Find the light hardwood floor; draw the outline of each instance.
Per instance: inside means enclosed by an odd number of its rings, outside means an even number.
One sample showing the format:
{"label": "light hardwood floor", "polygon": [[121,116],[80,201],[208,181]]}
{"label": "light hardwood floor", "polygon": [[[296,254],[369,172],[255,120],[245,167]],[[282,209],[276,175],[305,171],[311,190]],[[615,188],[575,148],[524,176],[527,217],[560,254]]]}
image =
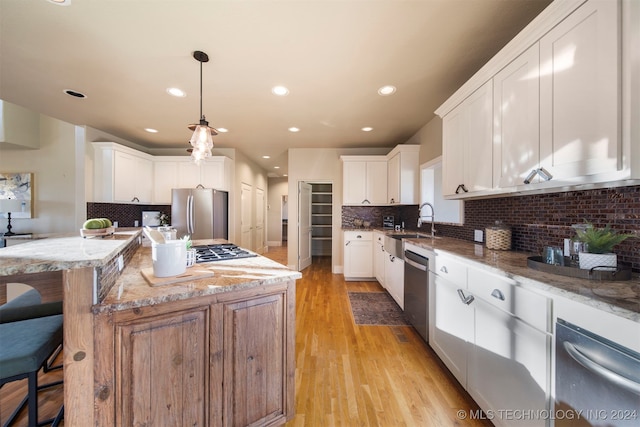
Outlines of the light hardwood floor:
{"label": "light hardwood floor", "polygon": [[[458,418],[458,411],[462,411],[467,415],[477,407],[428,346],[411,327],[359,326],[354,324],[347,295],[347,291],[383,291],[377,282],[345,282],[342,275],[332,275],[330,257],[316,257],[297,282],[296,335],[296,416],[286,426],[373,426],[388,427],[491,426],[490,422]],[[7,385],[0,390],[0,419],[4,419],[27,388],[23,381]],[[42,417],[54,414],[62,401],[62,388],[57,387],[40,395]],[[265,256],[285,264],[287,247],[270,247]],[[23,415],[16,426],[26,426],[26,415]],[[47,374],[47,379],[61,374],[59,372]]]}

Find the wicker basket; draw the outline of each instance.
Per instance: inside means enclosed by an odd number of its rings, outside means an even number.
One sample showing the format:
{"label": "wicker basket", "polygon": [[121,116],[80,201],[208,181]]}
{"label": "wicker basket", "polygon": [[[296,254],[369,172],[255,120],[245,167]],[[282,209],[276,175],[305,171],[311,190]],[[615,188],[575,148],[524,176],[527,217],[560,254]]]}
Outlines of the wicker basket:
{"label": "wicker basket", "polygon": [[493,227],[486,228],[486,246],[488,249],[501,250],[511,250],[511,238],[512,236],[511,229],[501,224],[497,224]]}

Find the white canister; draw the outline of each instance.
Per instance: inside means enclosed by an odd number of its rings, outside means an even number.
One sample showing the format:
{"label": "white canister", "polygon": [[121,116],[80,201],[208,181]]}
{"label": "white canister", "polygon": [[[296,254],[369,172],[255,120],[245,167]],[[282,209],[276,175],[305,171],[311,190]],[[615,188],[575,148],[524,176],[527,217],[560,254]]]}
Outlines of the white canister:
{"label": "white canister", "polygon": [[159,277],[169,277],[178,275],[184,273],[186,270],[186,242],[182,240],[170,240],[162,244],[152,243],[152,250],[153,272],[154,276]]}

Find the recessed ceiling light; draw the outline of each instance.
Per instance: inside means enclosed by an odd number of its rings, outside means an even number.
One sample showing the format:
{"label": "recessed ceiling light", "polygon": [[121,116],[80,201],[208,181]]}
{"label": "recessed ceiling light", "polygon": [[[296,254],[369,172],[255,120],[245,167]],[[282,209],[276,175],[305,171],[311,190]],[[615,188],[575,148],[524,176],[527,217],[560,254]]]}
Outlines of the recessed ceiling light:
{"label": "recessed ceiling light", "polygon": [[283,177],[288,177],[288,174],[283,174]]}
{"label": "recessed ceiling light", "polygon": [[146,132],[153,133],[158,133],[158,130],[151,128],[146,128],[144,129]]}
{"label": "recessed ceiling light", "polygon": [[218,132],[223,133],[227,133],[228,131],[228,129],[226,128],[220,128],[217,127],[215,128]]}
{"label": "recessed ceiling light", "polygon": [[291,127],[287,129],[291,132],[299,132],[300,130],[299,128],[295,127]]}
{"label": "recessed ceiling light", "polygon": [[278,166],[274,166],[274,169],[280,169],[280,167]]}
{"label": "recessed ceiling light", "polygon": [[167,88],[166,91],[169,94],[176,97],[186,97],[186,93],[182,90],[181,89],[172,87],[173,88]]}
{"label": "recessed ceiling light", "polygon": [[285,96],[289,94],[289,90],[286,87],[282,86],[276,86],[272,88],[272,93],[278,96]]}
{"label": "recessed ceiling light", "polygon": [[263,159],[270,159],[270,156],[266,155],[262,156]]}
{"label": "recessed ceiling light", "polygon": [[69,89],[65,89],[64,92],[65,94],[78,98],[86,98],[86,95],[80,92],[73,90]]}
{"label": "recessed ceiling light", "polygon": [[49,2],[59,5],[63,6],[67,6],[71,4],[71,0],[49,0]]}
{"label": "recessed ceiling light", "polygon": [[391,85],[386,85],[378,89],[378,94],[382,96],[387,96],[392,94],[395,93],[396,89],[397,88]]}
{"label": "recessed ceiling light", "polygon": [[373,130],[373,128],[371,127],[364,127],[360,129],[365,132],[369,132]]}

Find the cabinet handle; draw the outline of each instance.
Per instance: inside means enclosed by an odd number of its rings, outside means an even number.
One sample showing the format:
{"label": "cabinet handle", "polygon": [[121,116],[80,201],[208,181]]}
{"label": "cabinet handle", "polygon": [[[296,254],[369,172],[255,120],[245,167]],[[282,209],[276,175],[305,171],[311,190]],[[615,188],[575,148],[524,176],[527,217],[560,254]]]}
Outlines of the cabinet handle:
{"label": "cabinet handle", "polygon": [[348,246],[350,243],[350,241],[347,241],[345,244],[345,246]]}
{"label": "cabinet handle", "polygon": [[459,194],[460,190],[461,190],[466,193],[468,192],[464,184],[459,184],[455,191],[455,194]]}
{"label": "cabinet handle", "polygon": [[391,262],[394,262],[395,261],[395,257],[393,255],[389,255],[389,258]]}
{"label": "cabinet handle", "polygon": [[360,239],[363,237],[361,235],[357,235],[356,238]]}
{"label": "cabinet handle", "polygon": [[141,201],[137,198],[139,197],[135,197],[135,195],[131,201],[132,202],[139,202]]}
{"label": "cabinet handle", "polygon": [[440,270],[442,272],[448,274],[448,270],[447,270],[446,266],[442,266]]}
{"label": "cabinet handle", "polygon": [[465,296],[464,292],[462,289],[458,289],[457,292],[462,302],[467,305],[470,305],[474,300],[475,299],[473,295],[469,295]]}
{"label": "cabinet handle", "polygon": [[504,301],[505,299],[504,294],[498,289],[494,289],[491,294],[491,296],[500,300]]}
{"label": "cabinet handle", "polygon": [[364,203],[368,204],[371,204],[371,202],[367,199],[365,198],[362,202],[361,204],[366,204]]}
{"label": "cabinet handle", "polygon": [[390,199],[390,204],[394,204],[395,203],[395,199],[393,198]]}

